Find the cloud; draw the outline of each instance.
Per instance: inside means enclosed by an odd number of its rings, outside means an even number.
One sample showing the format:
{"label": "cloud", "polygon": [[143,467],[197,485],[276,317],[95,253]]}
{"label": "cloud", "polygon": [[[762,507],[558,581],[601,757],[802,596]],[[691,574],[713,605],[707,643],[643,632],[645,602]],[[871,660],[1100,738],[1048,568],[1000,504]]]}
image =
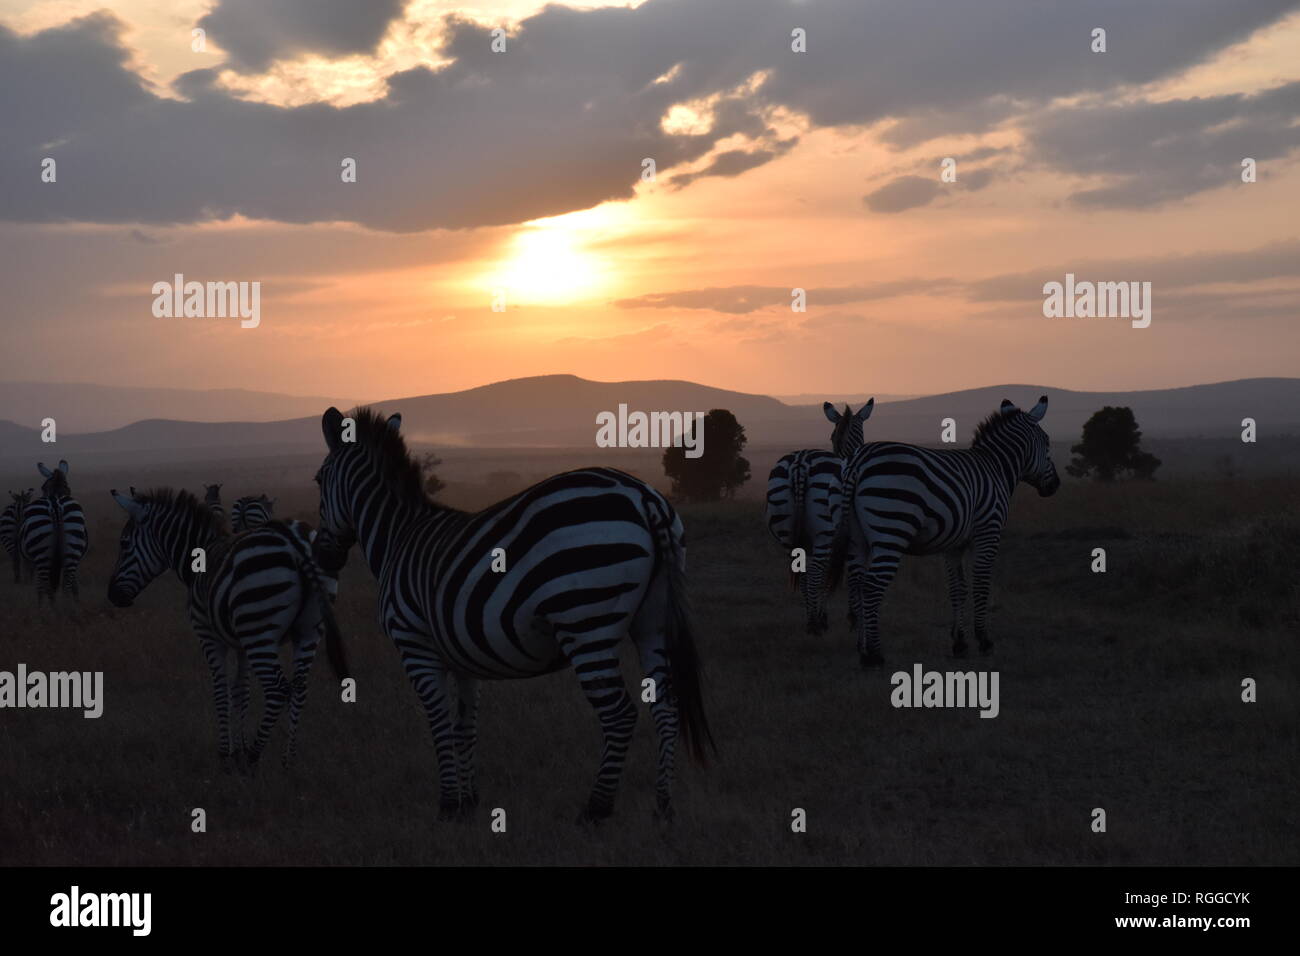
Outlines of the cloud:
{"label": "cloud", "polygon": [[373,51],[392,22],[399,18],[408,0],[220,0],[197,24],[231,57],[228,65],[247,72],[261,72],[274,61],[306,53],[316,53],[332,57]]}
{"label": "cloud", "polygon": [[[921,0],[885,6],[835,0],[810,5],[786,0],[648,0],[640,6],[576,10],[552,4],[516,26],[504,54],[490,52],[490,28],[450,16],[444,23],[446,65],[393,73],[381,99],[342,108],[319,103],[287,108],[237,98],[218,87],[212,69],[185,74],[174,84],[183,101],[158,95],[132,71],[120,21],[103,12],[28,36],[0,27],[0,82],[6,149],[0,153],[0,217],[21,222],[192,223],[237,216],[294,223],[346,221],[393,232],[512,224],[632,197],[647,155],[661,172],[706,158],[728,140],[708,167],[687,176],[736,175],[781,153],[768,117],[782,110],[804,116],[812,126],[856,126],[892,118],[896,144],[955,129],[973,132],[1004,119],[1008,103],[1023,111],[1065,95],[1125,88],[1179,72],[1300,7],[1300,0],[1183,0],[1175,31],[1163,6],[1118,0],[1052,4],[1006,0]],[[204,20],[244,69],[305,51],[335,53],[370,49],[400,7],[393,2],[325,6],[342,12],[324,18],[308,0],[279,4],[221,1]],[[713,102],[713,123],[707,133],[667,134],[659,121],[674,104]],[[1087,50],[1090,29],[1107,22],[1113,51],[1100,56]],[[39,183],[40,160],[47,155],[59,161],[58,183]],[[808,53],[790,51],[792,24],[808,30]],[[341,183],[340,162],[346,157],[358,161],[358,182]],[[1051,128],[1043,128],[1043,150],[1051,157]]]}
{"label": "cloud", "polygon": [[1089,207],[1143,209],[1226,186],[1241,187],[1242,158],[1251,157],[1259,163],[1289,155],[1300,146],[1300,82],[1293,82],[1251,95],[1239,94],[1155,102],[1146,101],[1053,109],[1037,115],[1026,123],[1027,151],[1031,160],[1071,174],[1104,178],[1105,184],[1077,191],[1070,198],[1076,204]]}
{"label": "cloud", "polygon": [[[633,298],[617,300],[613,303],[618,309],[661,308],[704,309],[732,314],[745,314],[776,305],[788,307],[792,300],[792,288],[771,286],[741,285],[649,294]],[[922,294],[943,294],[959,285],[955,280],[944,278],[904,279],[861,285],[806,289],[808,305],[832,305]]]}

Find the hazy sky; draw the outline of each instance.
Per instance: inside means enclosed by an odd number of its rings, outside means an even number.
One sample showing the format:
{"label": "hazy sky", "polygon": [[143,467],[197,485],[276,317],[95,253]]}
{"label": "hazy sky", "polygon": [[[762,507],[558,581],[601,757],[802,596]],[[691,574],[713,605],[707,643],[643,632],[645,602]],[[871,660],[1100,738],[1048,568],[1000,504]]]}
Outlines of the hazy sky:
{"label": "hazy sky", "polygon": [[[390,396],[447,391],[523,375],[569,372],[595,379],[682,378],[754,392],[923,393],[1009,381],[1095,389],[1160,387],[1300,371],[1300,0],[1087,0],[656,0],[616,7],[383,0],[181,0],[175,2],[0,1],[0,378]],[[261,282],[261,325],[242,329],[237,318],[155,318],[151,286],[178,273],[194,281]],[[1044,317],[1042,286],[1069,273],[1081,280],[1151,282],[1152,321]],[[806,289],[807,312],[791,311],[793,288]],[[1242,182],[1242,159],[1256,160],[1257,182]],[[343,159],[356,160],[357,182],[342,182]],[[493,28],[505,28],[506,51],[492,52]],[[955,159],[956,182],[941,179],[943,159]],[[56,160],[56,181],[41,181],[45,158]],[[792,51],[794,29],[806,30],[806,52]],[[1093,29],[1105,28],[1106,52],[1094,52]]]}

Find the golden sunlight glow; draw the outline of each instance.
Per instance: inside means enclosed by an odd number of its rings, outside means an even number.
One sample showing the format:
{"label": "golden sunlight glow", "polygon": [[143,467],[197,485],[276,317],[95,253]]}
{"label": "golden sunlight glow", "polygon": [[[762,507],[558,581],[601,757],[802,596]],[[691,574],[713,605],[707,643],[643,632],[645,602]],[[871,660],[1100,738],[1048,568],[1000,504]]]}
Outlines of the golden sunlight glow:
{"label": "golden sunlight glow", "polygon": [[493,290],[501,289],[506,292],[508,302],[518,304],[558,304],[592,299],[600,294],[610,282],[606,260],[587,246],[605,237],[607,227],[614,216],[606,206],[589,210],[525,223],[514,236],[506,249],[504,261],[497,262],[484,278]]}

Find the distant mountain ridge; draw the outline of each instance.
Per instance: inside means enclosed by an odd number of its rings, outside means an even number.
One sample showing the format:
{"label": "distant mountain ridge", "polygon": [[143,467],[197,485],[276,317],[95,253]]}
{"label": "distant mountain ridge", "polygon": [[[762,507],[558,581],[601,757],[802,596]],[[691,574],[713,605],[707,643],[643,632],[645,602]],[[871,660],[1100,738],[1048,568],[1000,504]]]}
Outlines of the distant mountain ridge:
{"label": "distant mountain ridge", "polygon": [[[595,447],[596,415],[625,403],[630,410],[705,411],[718,407],[730,409],[745,427],[751,447],[826,447],[830,428],[818,404],[790,406],[768,397],[675,380],[597,382],[570,375],[551,375],[509,380],[462,391],[402,398],[374,403],[386,412],[402,412],[404,432],[414,441],[446,446],[505,447]],[[1043,425],[1056,442],[1076,442],[1087,417],[1106,404],[1131,406],[1145,435],[1152,438],[1233,437],[1240,434],[1242,418],[1256,419],[1261,442],[1282,434],[1300,435],[1300,379],[1266,378],[1136,392],[1085,392],[1022,384],[990,386],[894,402],[879,402],[866,427],[867,438],[938,444],[942,418],[956,419],[960,444],[968,443],[976,424],[1008,398],[1027,408],[1046,392],[1051,407]],[[200,454],[221,458],[322,449],[319,415],[330,402],[322,398],[308,415],[278,421],[202,422],[153,418],[108,431],[75,434],[60,427],[57,450],[40,441],[39,430],[0,420],[0,457],[57,458],[83,453],[149,452],[154,458],[172,453],[192,458]]]}
{"label": "distant mountain ridge", "polygon": [[295,395],[234,388],[202,390],[195,389],[112,386],[71,383],[0,382],[0,418],[36,428],[45,417],[54,418],[61,432],[78,433],[107,431],[156,417],[161,413],[178,420],[201,422],[272,421],[300,417],[331,404],[353,404],[356,400]]}

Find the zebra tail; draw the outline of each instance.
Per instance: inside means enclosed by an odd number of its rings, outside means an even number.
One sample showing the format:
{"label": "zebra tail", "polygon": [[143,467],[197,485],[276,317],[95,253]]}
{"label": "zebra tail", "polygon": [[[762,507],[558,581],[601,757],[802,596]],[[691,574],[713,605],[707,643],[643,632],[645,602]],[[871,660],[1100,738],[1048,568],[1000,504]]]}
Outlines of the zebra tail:
{"label": "zebra tail", "polygon": [[[791,519],[791,548],[803,548],[805,556],[810,555],[812,551],[812,543],[808,538],[805,520],[805,504],[807,493],[807,475],[805,470],[796,464],[792,464],[790,476],[792,514]],[[788,576],[789,590],[797,593],[801,586],[801,574],[791,568]]]}
{"label": "zebra tail", "polygon": [[51,509],[52,533],[49,577],[47,583],[49,597],[52,605],[63,581],[65,552],[64,526],[61,502],[57,499],[51,499]]}
{"label": "zebra tail", "polygon": [[694,635],[685,578],[685,550],[673,539],[671,518],[656,505],[654,510],[660,512],[651,519],[656,538],[659,569],[667,574],[668,616],[665,632],[665,645],[671,682],[670,690],[675,700],[683,743],[695,761],[702,766],[708,766],[710,752],[716,755],[718,751],[705,715],[702,690],[701,665]]}
{"label": "zebra tail", "polygon": [[335,676],[340,681],[350,678],[351,674],[343,643],[342,635],[333,612],[333,597],[335,589],[326,583],[310,549],[304,551],[301,539],[290,531],[289,536],[303,561],[300,566],[308,579],[324,625],[326,653]]}
{"label": "zebra tail", "polygon": [[842,582],[850,539],[848,521],[852,520],[850,515],[845,514],[837,526],[832,541],[828,572],[825,587],[827,593],[835,593]]}

